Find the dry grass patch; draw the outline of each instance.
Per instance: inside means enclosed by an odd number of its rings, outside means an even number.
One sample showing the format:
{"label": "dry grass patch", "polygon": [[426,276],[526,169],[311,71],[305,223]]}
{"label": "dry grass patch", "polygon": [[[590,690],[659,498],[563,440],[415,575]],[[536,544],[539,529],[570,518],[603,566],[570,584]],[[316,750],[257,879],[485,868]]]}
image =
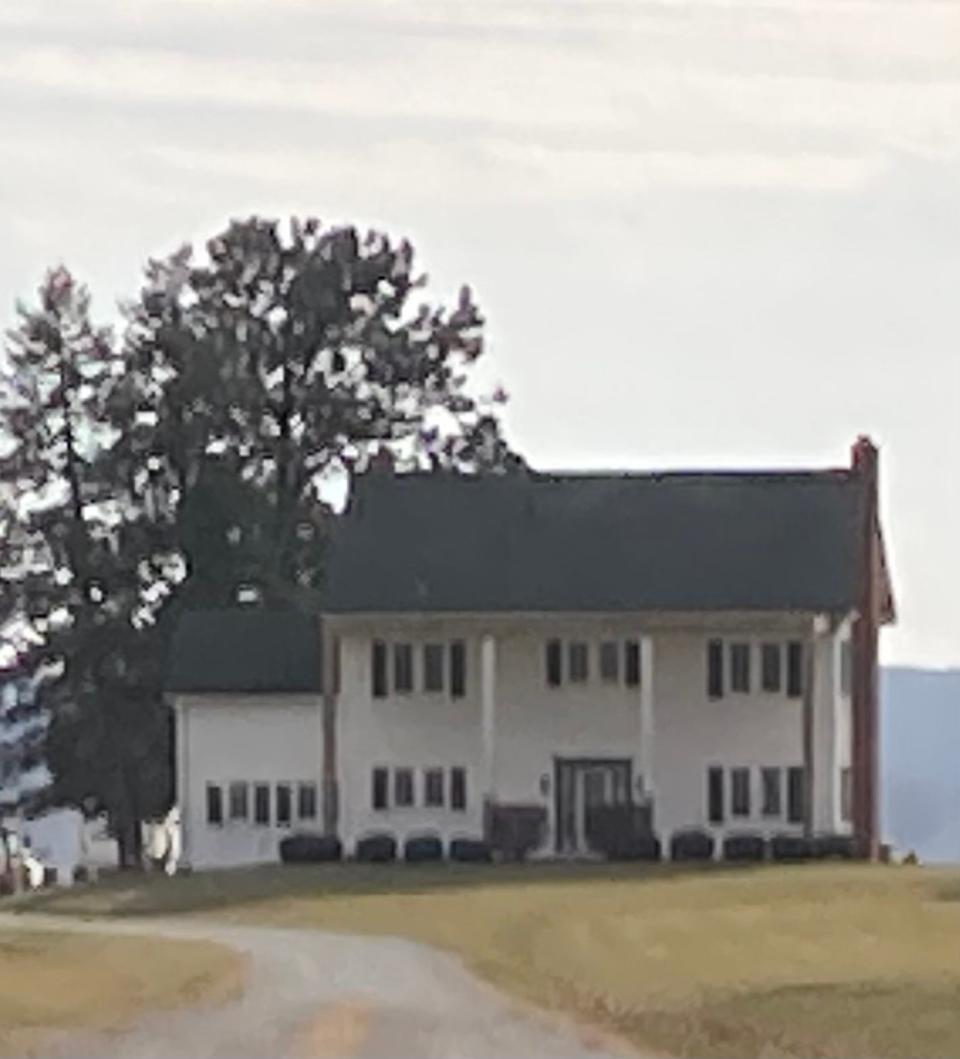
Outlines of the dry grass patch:
{"label": "dry grass patch", "polygon": [[439,945],[462,955],[479,973],[525,999],[576,1014],[625,1036],[643,1048],[677,1056],[874,1056],[878,1058],[960,1055],[960,900],[960,874],[922,869],[853,865],[679,872],[668,867],[530,865],[517,867],[345,865],[222,872],[170,880],[117,881],[99,889],[73,890],[45,901],[45,910],[111,914],[202,912],[243,922],[401,935]]}
{"label": "dry grass patch", "polygon": [[123,1028],[142,1013],[186,1004],[221,1002],[238,993],[242,986],[244,959],[221,946],[200,942],[40,931],[0,930],[0,1055],[28,1055],[89,1031],[110,1031]]}

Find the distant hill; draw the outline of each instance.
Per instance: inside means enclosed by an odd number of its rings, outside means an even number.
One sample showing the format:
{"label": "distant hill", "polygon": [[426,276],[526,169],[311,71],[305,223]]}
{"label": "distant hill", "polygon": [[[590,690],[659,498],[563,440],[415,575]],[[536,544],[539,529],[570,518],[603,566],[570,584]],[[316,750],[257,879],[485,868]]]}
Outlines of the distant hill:
{"label": "distant hill", "polygon": [[883,837],[900,850],[914,849],[923,860],[960,862],[960,669],[934,670],[892,667],[883,670],[881,678],[881,816]]}

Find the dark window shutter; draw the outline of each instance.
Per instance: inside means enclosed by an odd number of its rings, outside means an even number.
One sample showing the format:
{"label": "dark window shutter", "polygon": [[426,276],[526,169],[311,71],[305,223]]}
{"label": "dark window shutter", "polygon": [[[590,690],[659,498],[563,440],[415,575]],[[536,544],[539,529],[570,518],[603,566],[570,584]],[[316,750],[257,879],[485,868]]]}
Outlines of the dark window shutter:
{"label": "dark window shutter", "polygon": [[465,810],[467,805],[466,769],[462,767],[454,767],[451,770],[450,808],[454,810]]}
{"label": "dark window shutter", "polygon": [[211,784],[207,784],[206,789],[206,814],[208,824],[218,825],[223,823],[223,799],[222,790],[219,785]]}
{"label": "dark window shutter", "polygon": [[723,642],[718,639],[711,639],[707,645],[707,693],[710,698],[715,699],[723,696]]}
{"label": "dark window shutter", "polygon": [[624,645],[624,663],[625,685],[636,688],[641,682],[641,659],[639,642],[635,640],[627,640]]}
{"label": "dark window shutter", "polygon": [[787,646],[787,694],[791,697],[800,697],[803,692],[803,644],[798,641],[791,641]]}
{"label": "dark window shutter", "polygon": [[780,692],[782,683],[782,645],[778,643],[763,643],[761,650],[761,684],[764,692]]}
{"label": "dark window shutter", "polygon": [[464,697],[466,693],[466,654],[464,641],[456,640],[450,643],[450,692],[453,697]]}
{"label": "dark window shutter", "polygon": [[291,795],[291,788],[289,784],[277,784],[276,789],[276,821],[278,825],[289,825],[291,821],[292,810]]}
{"label": "dark window shutter", "polygon": [[751,801],[750,794],[750,768],[739,767],[731,770],[731,815],[738,816],[750,816],[750,805]]}
{"label": "dark window shutter", "polygon": [[562,681],[562,648],[561,641],[557,639],[552,639],[547,641],[545,649],[546,682],[549,687],[559,687]]}
{"label": "dark window shutter", "polygon": [[262,825],[270,824],[270,789],[268,784],[255,784],[254,791],[254,817],[255,823]]}
{"label": "dark window shutter", "polygon": [[388,769],[381,767],[373,768],[372,775],[372,808],[375,810],[385,810],[388,806]]}
{"label": "dark window shutter", "polygon": [[724,819],[724,782],[723,769],[719,767],[710,767],[707,771],[707,810],[708,820],[712,823],[722,823]]}
{"label": "dark window shutter", "polygon": [[805,787],[805,771],[803,767],[790,767],[788,771],[787,814],[788,821],[792,823],[802,823],[804,819]]}
{"label": "dark window shutter", "polygon": [[380,640],[373,640],[372,645],[371,665],[372,683],[372,693],[374,697],[382,698],[387,696],[387,653],[386,644]]}

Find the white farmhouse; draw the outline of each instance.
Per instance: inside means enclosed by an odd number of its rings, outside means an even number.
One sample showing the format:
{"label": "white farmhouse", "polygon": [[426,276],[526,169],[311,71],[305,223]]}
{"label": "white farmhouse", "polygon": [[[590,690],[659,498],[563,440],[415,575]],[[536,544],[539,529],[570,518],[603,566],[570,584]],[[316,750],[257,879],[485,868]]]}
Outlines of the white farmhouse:
{"label": "white farmhouse", "polygon": [[849,468],[807,472],[624,474],[395,475],[381,470],[358,477],[332,543],[324,611],[316,616],[252,607],[187,615],[176,636],[169,684],[178,722],[178,778],[184,860],[197,868],[275,860],[282,836],[302,830],[339,835],[348,853],[370,832],[484,838],[515,814],[541,820],[538,856],[577,856],[603,849],[598,821],[654,830],[666,843],[675,831],[695,826],[714,832],[852,834],[868,856],[877,846],[877,635],[894,614],[877,508],[877,452],[868,439],[859,439]]}

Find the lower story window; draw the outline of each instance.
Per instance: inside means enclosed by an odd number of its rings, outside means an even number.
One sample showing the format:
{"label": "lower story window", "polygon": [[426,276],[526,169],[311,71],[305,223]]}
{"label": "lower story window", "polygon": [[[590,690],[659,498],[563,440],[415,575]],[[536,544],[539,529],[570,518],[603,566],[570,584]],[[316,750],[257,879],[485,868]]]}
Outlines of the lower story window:
{"label": "lower story window", "polygon": [[207,784],[206,789],[206,818],[208,824],[219,825],[223,823],[223,799],[222,790],[219,785],[211,784]]}
{"label": "lower story window", "polygon": [[317,791],[316,784],[311,782],[299,783],[298,790],[298,811],[297,815],[300,820],[312,820],[316,819],[317,813]]}
{"label": "lower story window", "polygon": [[750,768],[739,767],[731,770],[731,815],[745,817],[750,815]]}
{"label": "lower story window", "polygon": [[762,802],[762,812],[764,816],[773,817],[779,817],[782,812],[782,772],[780,768],[774,767],[766,767],[761,769]]}
{"label": "lower story window", "polygon": [[248,816],[248,785],[244,782],[232,782],[229,787],[229,815],[231,820],[246,820]]}
{"label": "lower story window", "polygon": [[425,804],[430,807],[442,807],[444,803],[444,779],[443,770],[439,768],[427,768],[424,773],[424,796]]}
{"label": "lower story window", "polygon": [[280,783],[276,785],[276,821],[278,825],[287,826],[291,824],[291,811],[292,807],[291,802],[291,788],[289,784]]}
{"label": "lower story window", "polygon": [[254,785],[254,823],[261,825],[267,825],[270,821],[270,789],[268,784],[261,784]]}

